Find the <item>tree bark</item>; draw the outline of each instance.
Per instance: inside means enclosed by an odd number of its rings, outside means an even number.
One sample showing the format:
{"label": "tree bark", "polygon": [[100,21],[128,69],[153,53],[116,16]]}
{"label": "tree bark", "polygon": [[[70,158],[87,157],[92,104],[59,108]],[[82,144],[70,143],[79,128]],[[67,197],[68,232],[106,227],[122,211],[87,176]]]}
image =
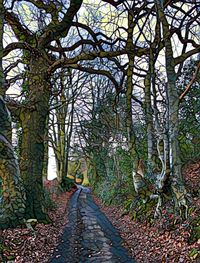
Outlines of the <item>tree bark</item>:
{"label": "tree bark", "polygon": [[21,223],[22,225],[25,212],[25,205],[26,197],[24,189],[22,183],[20,179],[20,174],[19,167],[13,148],[9,139],[7,139],[6,134],[10,132],[7,130],[10,125],[10,117],[4,101],[2,96],[0,96],[0,128],[1,126],[0,133],[0,177],[2,181],[2,196],[0,199],[0,228],[4,228],[13,227]]}
{"label": "tree bark", "polygon": [[21,173],[26,191],[27,196],[26,209],[26,218],[36,218],[40,222],[48,222],[49,220],[43,206],[44,200],[42,176],[44,157],[44,145],[46,122],[49,111],[50,88],[48,83],[46,74],[48,66],[45,60],[39,55],[32,55],[30,63],[29,92],[27,100],[29,103],[21,110],[20,117],[23,132],[22,135],[22,148],[20,164]]}
{"label": "tree bark", "polygon": [[20,176],[19,167],[13,148],[11,144],[11,119],[10,114],[6,106],[3,96],[5,94],[4,83],[4,77],[2,64],[3,46],[2,40],[3,38],[3,30],[4,18],[3,11],[4,9],[2,0],[0,0],[0,175],[2,187],[2,195],[0,198],[0,228],[2,229],[10,227],[14,227],[23,221],[25,210],[25,202],[26,198],[24,189],[20,180]]}

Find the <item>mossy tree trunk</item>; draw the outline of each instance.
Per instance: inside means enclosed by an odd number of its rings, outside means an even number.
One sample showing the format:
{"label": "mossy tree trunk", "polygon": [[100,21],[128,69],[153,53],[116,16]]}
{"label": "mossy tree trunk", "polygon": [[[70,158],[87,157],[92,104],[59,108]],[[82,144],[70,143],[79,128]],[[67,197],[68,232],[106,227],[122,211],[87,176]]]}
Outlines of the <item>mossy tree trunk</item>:
{"label": "mossy tree trunk", "polygon": [[0,199],[0,228],[3,229],[9,227],[14,227],[23,221],[25,210],[25,202],[26,198],[24,189],[20,180],[20,176],[19,167],[13,148],[11,142],[11,121],[10,114],[6,106],[4,99],[5,90],[4,87],[4,77],[2,65],[3,43],[2,45],[4,19],[3,14],[3,2],[4,1],[0,0],[0,178],[2,182],[2,195]]}
{"label": "mossy tree trunk", "polygon": [[36,218],[40,222],[45,222],[49,220],[44,210],[44,200],[42,176],[44,160],[44,143],[46,132],[46,121],[48,116],[49,110],[50,87],[48,83],[46,74],[48,66],[45,60],[38,54],[38,56],[34,54],[30,60],[29,91],[27,99],[29,103],[21,110],[20,117],[22,128],[22,145],[20,165],[21,173],[26,191],[27,196],[26,211],[26,218]]}
{"label": "mossy tree trunk", "polygon": [[157,9],[158,13],[158,17],[162,25],[163,36],[164,40],[165,48],[165,52],[166,68],[168,83],[167,89],[168,93],[169,107],[169,135],[170,157],[171,177],[170,179],[173,196],[175,203],[175,205],[181,209],[183,206],[185,209],[185,215],[187,218],[187,212],[188,208],[187,201],[187,193],[182,175],[181,169],[181,165],[179,143],[178,138],[179,132],[178,128],[179,124],[178,111],[179,113],[179,98],[178,93],[176,87],[176,78],[177,78],[175,70],[175,62],[173,54],[173,50],[170,37],[169,25],[166,18],[163,8],[159,0],[156,0]]}
{"label": "mossy tree trunk", "polygon": [[11,142],[6,135],[10,133],[10,126],[11,120],[9,114],[2,96],[0,96],[0,177],[2,181],[2,196],[0,200],[0,228],[14,227],[23,221],[24,216],[25,212],[25,205],[26,197],[24,189],[22,183],[20,179],[20,175],[19,166],[12,146]]}

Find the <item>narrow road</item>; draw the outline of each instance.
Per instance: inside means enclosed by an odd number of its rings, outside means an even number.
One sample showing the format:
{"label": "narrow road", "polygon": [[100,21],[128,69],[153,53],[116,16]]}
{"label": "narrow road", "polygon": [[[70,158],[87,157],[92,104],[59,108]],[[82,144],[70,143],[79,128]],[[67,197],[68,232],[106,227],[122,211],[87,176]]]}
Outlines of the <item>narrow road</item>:
{"label": "narrow road", "polygon": [[70,201],[69,208],[69,224],[65,228],[60,243],[56,249],[50,263],[136,263],[136,261],[131,258],[126,250],[122,245],[122,240],[118,233],[118,232],[107,218],[100,210],[93,200],[89,189],[82,186],[78,186],[78,190],[73,195]]}

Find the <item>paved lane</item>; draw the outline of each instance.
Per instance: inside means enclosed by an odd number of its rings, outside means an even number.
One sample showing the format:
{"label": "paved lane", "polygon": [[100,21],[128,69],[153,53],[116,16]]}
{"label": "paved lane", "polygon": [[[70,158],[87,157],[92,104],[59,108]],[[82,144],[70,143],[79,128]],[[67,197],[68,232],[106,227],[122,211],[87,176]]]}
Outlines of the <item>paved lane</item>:
{"label": "paved lane", "polygon": [[137,263],[128,254],[126,250],[122,245],[122,240],[117,231],[105,215],[94,202],[89,189],[82,186],[78,186],[78,190],[73,195],[70,201],[69,208],[69,224],[65,227],[64,232],[59,245],[55,251],[51,263],[121,263]]}

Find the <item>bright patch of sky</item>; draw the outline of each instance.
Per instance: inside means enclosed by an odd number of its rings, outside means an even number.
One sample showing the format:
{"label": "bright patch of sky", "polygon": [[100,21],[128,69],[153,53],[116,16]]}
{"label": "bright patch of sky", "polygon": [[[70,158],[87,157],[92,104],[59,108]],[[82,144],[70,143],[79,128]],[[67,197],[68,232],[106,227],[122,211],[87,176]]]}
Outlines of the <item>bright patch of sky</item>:
{"label": "bright patch of sky", "polygon": [[[126,37],[127,33],[125,31],[122,27],[128,28],[127,27],[127,20],[126,15],[121,13],[120,17],[118,11],[117,13],[115,8],[109,4],[102,2],[103,1],[98,2],[94,0],[84,0],[83,5],[79,13],[80,15],[79,20],[82,22],[87,24],[91,26],[92,25],[97,29],[102,32],[106,32],[107,36],[110,37],[114,35],[116,35],[116,37]],[[119,26],[121,27],[120,29]]]}
{"label": "bright patch of sky", "polygon": [[48,169],[48,180],[52,180],[52,179],[56,178],[56,167],[55,156],[53,150],[53,148],[51,147],[49,147],[49,151],[48,154],[49,158]]}

